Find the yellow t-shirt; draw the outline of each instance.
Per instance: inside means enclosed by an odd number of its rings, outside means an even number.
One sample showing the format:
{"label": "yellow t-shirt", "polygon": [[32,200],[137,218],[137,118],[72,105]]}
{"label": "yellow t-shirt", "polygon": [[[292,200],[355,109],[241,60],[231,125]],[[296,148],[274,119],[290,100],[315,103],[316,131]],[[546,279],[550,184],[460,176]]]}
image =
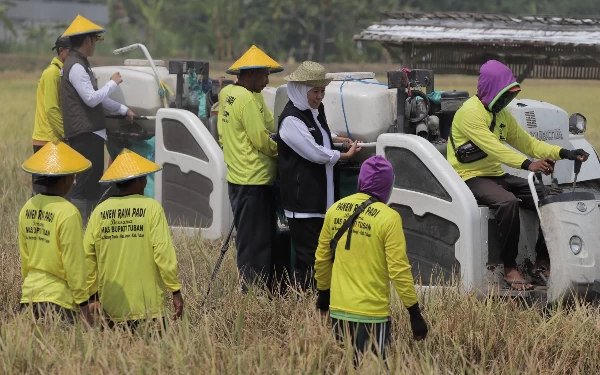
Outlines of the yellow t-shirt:
{"label": "yellow t-shirt", "polygon": [[79,311],[79,304],[86,303],[89,297],[86,281],[87,276],[85,255],[82,239],[82,220],[79,212],[76,207],[62,197],[49,195],[43,193],[35,196],[26,203],[19,214],[19,242],[21,262],[21,270],[23,282],[21,303],[42,302],[51,302],[70,310]]}
{"label": "yellow t-shirt", "polygon": [[391,208],[380,202],[371,205],[357,217],[353,229],[349,251],[345,249],[348,231],[339,240],[336,250],[334,263],[331,262],[332,254],[330,248],[330,242],[345,221],[359,205],[369,198],[368,194],[358,193],[342,199],[337,202],[327,211],[316,251],[315,276],[318,290],[330,290],[330,309],[332,313],[337,311],[369,317],[386,317],[390,315],[389,301],[391,280],[402,302],[407,308],[417,303],[413,277],[406,253],[406,244],[400,215]]}
{"label": "yellow t-shirt", "polygon": [[457,160],[452,144],[449,139],[447,146],[447,159],[464,181],[474,177],[487,176],[491,177],[504,175],[501,165],[504,164],[510,167],[519,169],[527,157],[507,147],[505,142],[524,154],[538,159],[549,157],[560,160],[559,154],[561,147],[552,145],[538,140],[526,132],[516,121],[507,109],[501,110],[496,116],[496,124],[493,134],[490,130],[493,115],[483,105],[477,97],[473,96],[463,104],[454,117],[451,130],[456,149],[470,140],[488,155],[483,159],[470,163],[462,163]]}
{"label": "yellow t-shirt", "polygon": [[63,64],[59,59],[53,58],[52,62],[43,72],[37,87],[36,102],[36,109],[34,127],[32,138],[34,140],[50,142],[54,137],[58,137],[62,141],[64,138],[64,128],[61,107],[61,87],[60,74]]}
{"label": "yellow t-shirt", "polygon": [[267,107],[262,93],[253,93],[240,85],[228,85],[219,93],[219,108],[218,123],[219,143],[223,149],[225,162],[227,166],[227,181],[241,185],[272,185],[276,176],[276,159],[278,155],[276,142],[269,137],[270,133],[274,133],[274,116]]}
{"label": "yellow t-shirt", "polygon": [[84,244],[87,257],[89,294],[92,295],[97,292],[103,309],[113,321],[135,320],[150,317],[155,318],[165,314],[165,288],[174,293],[182,288],[178,280],[178,265],[166,217],[162,208],[155,199],[136,194],[109,198],[96,207],[91,216],[85,233]]}

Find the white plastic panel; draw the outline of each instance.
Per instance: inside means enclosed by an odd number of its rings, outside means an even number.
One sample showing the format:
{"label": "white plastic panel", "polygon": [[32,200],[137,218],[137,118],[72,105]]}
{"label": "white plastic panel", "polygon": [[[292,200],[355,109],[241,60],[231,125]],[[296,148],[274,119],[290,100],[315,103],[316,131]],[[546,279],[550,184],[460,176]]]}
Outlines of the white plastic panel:
{"label": "white plastic panel", "polygon": [[[405,149],[413,153],[436,178],[451,199],[445,199],[421,192],[394,187],[388,205],[398,204],[410,207],[415,215],[421,216],[430,213],[452,222],[459,228],[460,236],[455,245],[455,256],[460,264],[462,284],[465,289],[476,288],[482,289],[484,285],[484,271],[485,266],[482,256],[482,241],[480,231],[480,212],[473,194],[443,156],[426,140],[415,135],[389,133],[380,135],[377,140],[377,154],[385,156],[387,148],[398,148]],[[402,177],[396,175],[397,179]]]}
{"label": "white plastic panel", "polygon": [[[191,234],[196,233],[200,228],[204,238],[211,239],[219,238],[227,233],[232,223],[232,215],[228,197],[226,177],[226,166],[221,148],[201,121],[191,112],[178,109],[160,109],[157,114],[155,162],[165,168],[155,176],[155,197],[163,206],[170,222],[174,223],[174,228],[183,230]],[[196,224],[177,225],[177,222],[188,222],[191,215],[195,215],[199,218]],[[185,196],[195,197],[186,202]],[[170,173],[171,177],[166,177],[164,173]]]}

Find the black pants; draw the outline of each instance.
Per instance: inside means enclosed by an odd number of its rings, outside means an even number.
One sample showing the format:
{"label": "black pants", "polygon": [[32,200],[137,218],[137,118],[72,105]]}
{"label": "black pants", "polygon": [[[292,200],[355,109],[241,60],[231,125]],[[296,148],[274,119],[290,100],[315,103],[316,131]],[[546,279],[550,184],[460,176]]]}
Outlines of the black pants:
{"label": "black pants", "polygon": [[246,293],[250,284],[262,283],[270,290],[272,286],[273,271],[274,267],[273,258],[273,253],[276,241],[277,220],[275,209],[275,200],[272,187],[265,185],[239,185],[228,183],[228,192],[233,214],[234,224],[237,232],[236,243],[238,269],[242,278],[242,291]]}
{"label": "black pants", "polygon": [[[125,329],[125,326],[131,333],[135,332],[138,328],[140,324],[144,324],[146,320],[142,319],[134,320],[129,320],[122,322],[115,322],[109,319],[108,318],[106,326],[112,330],[116,328],[120,328]],[[161,336],[166,329],[166,319],[167,318],[163,317],[160,322],[161,323],[158,328],[158,332]],[[152,318],[152,323],[157,323],[160,321],[156,318]]]}
{"label": "black pants", "polygon": [[[76,317],[77,313],[73,310],[67,309],[59,305],[49,302],[35,302],[31,304],[34,316],[36,320],[42,319],[49,315],[56,314],[59,318],[62,321],[70,324],[74,324]],[[20,303],[20,312],[23,313],[29,308],[30,304]]]}
{"label": "black pants", "polygon": [[[36,184],[35,182],[37,175],[33,174],[32,175],[32,192],[33,190],[32,196],[41,193],[45,191],[45,187],[41,185]],[[43,146],[33,145],[33,154],[37,153]]]}
{"label": "black pants", "polygon": [[104,190],[103,186],[99,183],[104,171],[104,139],[96,134],[92,133],[86,133],[68,139],[68,144],[92,163],[91,168],[81,173],[77,174],[75,184],[72,190],[71,197],[74,204],[80,211],[84,223],[86,223],[93,209],[101,197]]}
{"label": "black pants", "polygon": [[[387,352],[386,347],[389,343],[391,330],[391,321],[380,323],[361,323],[335,319],[331,318],[334,331],[337,340],[343,344],[347,335],[350,340],[354,348],[354,366],[357,367],[359,363],[359,355],[364,353],[367,349],[377,353],[381,353],[382,359],[387,360]],[[367,346],[371,343],[370,347]]]}
{"label": "black pants", "polygon": [[[486,205],[496,209],[496,219],[501,246],[504,266],[508,268],[515,268],[520,234],[520,222],[519,211],[520,207],[530,210],[535,210],[535,206],[527,180],[509,174],[499,177],[476,177],[466,181],[467,185],[473,193],[478,203]],[[549,259],[548,251],[540,228],[536,250],[538,259],[545,260]]]}
{"label": "black pants", "polygon": [[292,243],[296,252],[294,275],[294,282],[301,286],[302,290],[315,289],[314,276],[315,255],[318,244],[320,233],[324,222],[324,218],[288,218],[288,223],[290,230]]}

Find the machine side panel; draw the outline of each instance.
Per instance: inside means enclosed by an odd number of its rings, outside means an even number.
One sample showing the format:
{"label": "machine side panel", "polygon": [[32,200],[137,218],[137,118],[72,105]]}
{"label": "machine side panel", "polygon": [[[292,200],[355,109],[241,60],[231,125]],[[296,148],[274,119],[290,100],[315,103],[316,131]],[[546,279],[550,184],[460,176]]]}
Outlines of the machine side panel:
{"label": "machine side panel", "polygon": [[179,153],[193,157],[206,162],[210,162],[204,151],[196,141],[188,129],[180,122],[176,120],[169,119],[167,120],[163,120],[163,140],[165,148],[170,151]]}

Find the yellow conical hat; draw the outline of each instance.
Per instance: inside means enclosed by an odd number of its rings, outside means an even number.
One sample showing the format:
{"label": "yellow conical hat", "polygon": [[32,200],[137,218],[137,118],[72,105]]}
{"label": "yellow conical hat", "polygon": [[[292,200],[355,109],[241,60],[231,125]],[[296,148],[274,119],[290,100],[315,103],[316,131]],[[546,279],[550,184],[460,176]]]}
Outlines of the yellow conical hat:
{"label": "yellow conical hat", "polygon": [[82,172],[90,168],[92,164],[91,162],[65,143],[56,138],[51,142],[49,142],[22,164],[22,169],[27,172],[41,176],[61,176],[75,174]]}
{"label": "yellow conical hat", "polygon": [[240,70],[244,69],[271,68],[271,73],[275,73],[283,71],[283,67],[257,47],[253,44],[250,49],[229,68],[226,72],[229,74],[239,74]]}
{"label": "yellow conical hat", "polygon": [[146,159],[132,151],[126,148],[125,147],[109,167],[101,178],[100,183],[108,183],[119,182],[139,177],[160,171],[162,167]]}
{"label": "yellow conical hat", "polygon": [[[105,29],[98,25],[92,22],[80,15],[79,14],[61,36],[68,37],[78,35],[93,33],[104,33]],[[100,38],[101,41],[104,38]]]}

